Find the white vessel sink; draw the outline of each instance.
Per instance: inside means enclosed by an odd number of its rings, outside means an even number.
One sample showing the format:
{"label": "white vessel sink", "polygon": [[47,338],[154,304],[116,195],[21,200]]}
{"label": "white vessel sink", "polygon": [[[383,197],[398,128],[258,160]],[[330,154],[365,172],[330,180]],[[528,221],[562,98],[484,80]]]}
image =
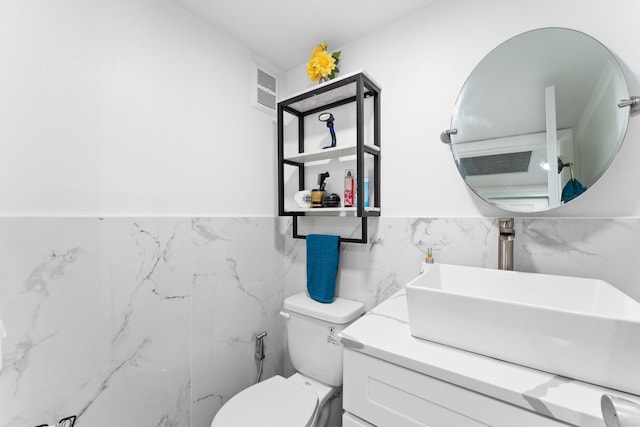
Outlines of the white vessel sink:
{"label": "white vessel sink", "polygon": [[407,285],[407,299],[411,333],[416,337],[552,373],[634,394],[640,395],[640,304],[608,283],[600,280],[439,264],[425,265],[425,271]]}

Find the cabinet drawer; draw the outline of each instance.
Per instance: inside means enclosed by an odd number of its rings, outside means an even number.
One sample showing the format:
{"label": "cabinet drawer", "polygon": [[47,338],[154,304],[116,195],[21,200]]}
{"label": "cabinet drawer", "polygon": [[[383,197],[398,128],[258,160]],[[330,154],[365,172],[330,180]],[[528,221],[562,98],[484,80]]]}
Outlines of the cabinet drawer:
{"label": "cabinet drawer", "polygon": [[371,424],[347,412],[344,412],[342,420],[342,427],[376,427]]}
{"label": "cabinet drawer", "polygon": [[485,426],[508,427],[565,427],[569,425],[495,399],[378,359],[344,348],[344,409],[349,412],[379,427],[470,427]]}

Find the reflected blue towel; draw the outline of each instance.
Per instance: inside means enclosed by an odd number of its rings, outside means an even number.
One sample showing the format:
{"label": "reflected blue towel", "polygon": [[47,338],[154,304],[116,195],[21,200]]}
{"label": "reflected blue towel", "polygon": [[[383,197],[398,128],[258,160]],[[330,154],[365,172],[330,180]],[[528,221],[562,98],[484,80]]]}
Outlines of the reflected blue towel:
{"label": "reflected blue towel", "polygon": [[322,303],[332,303],[335,292],[335,287],[339,261],[339,250],[340,240],[339,236],[312,234],[306,236],[307,278],[307,289],[311,298]]}
{"label": "reflected blue towel", "polygon": [[561,202],[565,203],[573,199],[587,190],[587,188],[582,185],[577,179],[570,179],[567,183],[563,189],[561,197]]}

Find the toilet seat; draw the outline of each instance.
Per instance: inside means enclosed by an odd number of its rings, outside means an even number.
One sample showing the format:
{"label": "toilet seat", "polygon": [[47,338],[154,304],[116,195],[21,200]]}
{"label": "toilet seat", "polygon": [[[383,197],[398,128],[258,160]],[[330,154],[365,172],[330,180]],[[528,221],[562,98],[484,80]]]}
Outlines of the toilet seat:
{"label": "toilet seat", "polygon": [[210,427],[250,427],[254,426],[271,427],[308,427],[312,422],[318,403],[318,396],[314,393],[281,376],[276,376],[243,390],[227,402],[217,413]]}

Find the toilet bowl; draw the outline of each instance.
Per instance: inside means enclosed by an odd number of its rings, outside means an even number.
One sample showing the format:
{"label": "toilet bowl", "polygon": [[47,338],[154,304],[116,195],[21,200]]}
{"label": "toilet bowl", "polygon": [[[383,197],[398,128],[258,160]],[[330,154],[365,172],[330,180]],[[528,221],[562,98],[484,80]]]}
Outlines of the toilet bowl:
{"label": "toilet bowl", "polygon": [[245,427],[257,426],[264,427],[309,427],[316,426],[321,414],[321,410],[328,399],[334,394],[337,389],[325,385],[297,373],[288,379],[277,375],[242,391],[229,400],[218,412],[211,425],[213,427]]}
{"label": "toilet bowl", "polygon": [[311,299],[304,292],[285,299],[282,315],[286,320],[286,333],[291,364],[297,372],[288,378],[277,375],[241,391],[228,401],[218,412],[210,427],[325,427],[329,418],[330,407],[329,402],[342,386],[342,347],[337,337],[338,333],[364,313],[364,304],[338,297],[330,304],[320,303]]}

